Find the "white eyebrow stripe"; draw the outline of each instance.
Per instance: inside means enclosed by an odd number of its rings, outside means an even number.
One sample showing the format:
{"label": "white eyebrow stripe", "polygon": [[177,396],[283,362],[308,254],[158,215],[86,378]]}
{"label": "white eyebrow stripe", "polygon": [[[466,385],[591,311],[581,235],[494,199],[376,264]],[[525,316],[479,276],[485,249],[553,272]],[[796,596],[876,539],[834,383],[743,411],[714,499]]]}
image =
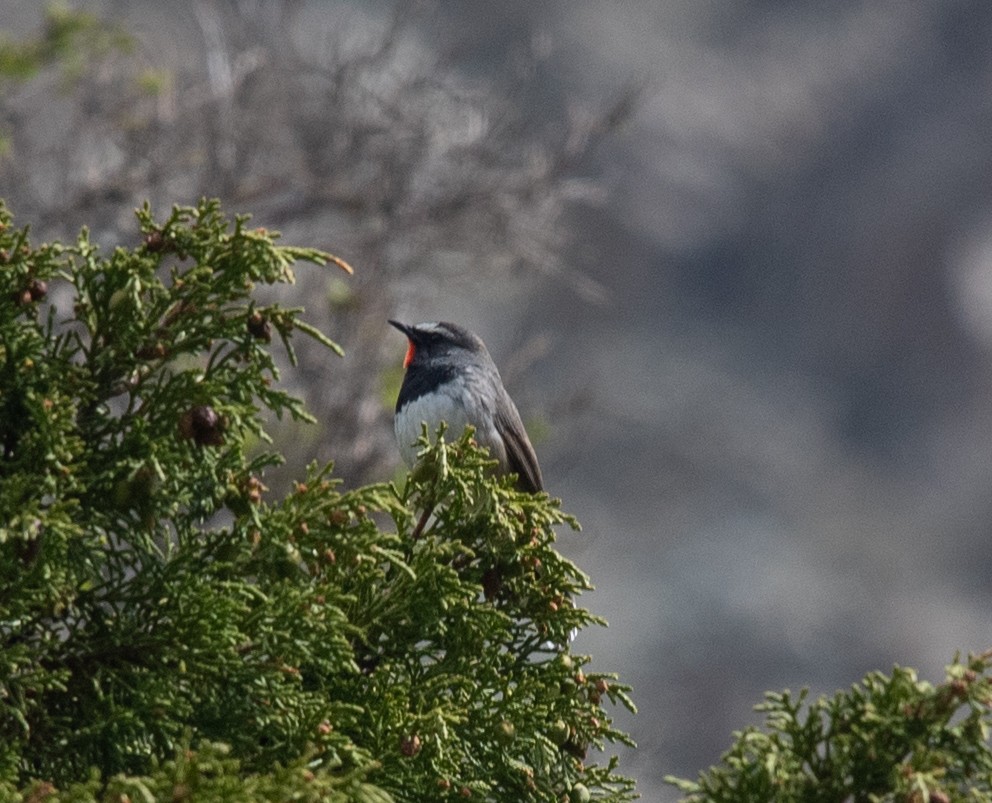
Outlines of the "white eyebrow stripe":
{"label": "white eyebrow stripe", "polygon": [[426,334],[440,334],[449,337],[454,337],[456,333],[452,331],[450,327],[441,322],[427,322],[414,326],[417,330]]}

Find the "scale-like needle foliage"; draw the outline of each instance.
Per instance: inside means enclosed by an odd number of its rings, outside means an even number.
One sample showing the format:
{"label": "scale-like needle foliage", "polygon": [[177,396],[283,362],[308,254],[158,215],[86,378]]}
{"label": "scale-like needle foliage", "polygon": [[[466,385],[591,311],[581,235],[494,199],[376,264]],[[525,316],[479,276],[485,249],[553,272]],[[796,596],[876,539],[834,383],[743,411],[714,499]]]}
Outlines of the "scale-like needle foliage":
{"label": "scale-like needle foliage", "polygon": [[807,693],[769,693],[759,709],[766,714],[766,729],[750,728],[740,733],[719,765],[701,774],[697,781],[668,779],[686,793],[685,803],[736,803],[740,801],[776,801],[780,803],[834,803],[839,800],[869,803],[986,803],[992,802],[992,747],[989,743],[990,709],[992,702],[992,651],[948,666],[946,682],[936,685],[920,680],[912,669],[897,667],[890,676],[875,671],[849,690],[809,701]]}
{"label": "scale-like needle foliage", "polygon": [[277,245],[273,234],[225,217],[216,203],[206,201],[156,222],[147,208],[139,211],[141,242],[103,255],[83,233],[76,245],[33,245],[0,209],[0,796],[37,800],[274,800],[409,801],[463,799],[502,801],[631,800],[633,788],[601,750],[628,739],[612,727],[607,705],[631,706],[624,685],[588,669],[588,657],[570,655],[570,634],[599,621],[576,604],[589,579],[554,549],[556,527],[576,525],[548,496],[523,494],[498,477],[469,437],[425,447],[422,462],[402,488],[382,483],[343,493],[325,468],[313,467],[285,499],[266,499],[263,471],[281,459],[265,445],[264,414],[308,418],[299,401],[281,388],[270,342],[278,339],[290,353],[299,334],[338,347],[298,318],[302,311],[253,301],[256,285],[291,282],[296,262],[350,268],[329,253]]}

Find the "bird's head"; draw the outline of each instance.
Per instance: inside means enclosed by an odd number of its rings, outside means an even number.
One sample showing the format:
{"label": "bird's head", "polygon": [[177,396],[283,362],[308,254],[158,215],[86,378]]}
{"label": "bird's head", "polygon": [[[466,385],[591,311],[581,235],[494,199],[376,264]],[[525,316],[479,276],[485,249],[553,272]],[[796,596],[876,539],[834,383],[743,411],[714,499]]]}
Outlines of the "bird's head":
{"label": "bird's head", "polygon": [[424,365],[469,356],[476,357],[489,354],[480,338],[468,330],[455,324],[446,322],[431,322],[409,325],[391,319],[389,323],[408,337],[408,347],[404,362],[404,368],[408,368],[412,365]]}

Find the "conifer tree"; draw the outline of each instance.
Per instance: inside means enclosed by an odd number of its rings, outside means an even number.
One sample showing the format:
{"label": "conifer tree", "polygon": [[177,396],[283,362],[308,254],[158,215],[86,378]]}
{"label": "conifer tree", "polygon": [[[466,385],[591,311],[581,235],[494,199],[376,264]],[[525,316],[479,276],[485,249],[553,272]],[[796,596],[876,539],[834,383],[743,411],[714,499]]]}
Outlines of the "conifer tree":
{"label": "conifer tree", "polygon": [[[338,347],[303,319],[303,311],[257,300],[258,286],[292,282],[299,263],[349,269],[330,253],[276,244],[277,235],[224,215],[217,202],[205,201],[156,221],[148,207],[138,210],[141,242],[103,254],[83,231],[76,243],[34,245],[0,208],[0,794],[21,800],[175,800],[492,801],[631,800],[634,786],[602,750],[629,739],[612,727],[608,706],[632,707],[625,687],[570,651],[572,632],[601,622],[577,604],[590,580],[553,548],[558,528],[577,526],[548,496],[518,493],[467,436],[424,448],[422,461],[407,480],[342,491],[328,466],[312,466],[285,498],[267,498],[264,473],[282,459],[265,431],[265,414],[307,419],[309,414],[284,386],[272,348],[281,344],[292,364],[297,337],[311,337],[338,354]],[[414,523],[427,506],[435,512],[420,538],[411,538]]]}
{"label": "conifer tree", "polygon": [[832,803],[836,801],[883,803],[986,803],[992,802],[992,747],[988,741],[992,719],[992,651],[955,661],[948,667],[945,682],[935,685],[919,679],[914,669],[897,666],[889,676],[875,671],[847,690],[810,700],[808,691],[769,693],[758,709],[765,714],[766,727],[741,730],[719,764],[702,773],[696,781],[671,777],[667,780],[686,793],[685,803],[736,803],[740,801],[774,801],[781,803]]}

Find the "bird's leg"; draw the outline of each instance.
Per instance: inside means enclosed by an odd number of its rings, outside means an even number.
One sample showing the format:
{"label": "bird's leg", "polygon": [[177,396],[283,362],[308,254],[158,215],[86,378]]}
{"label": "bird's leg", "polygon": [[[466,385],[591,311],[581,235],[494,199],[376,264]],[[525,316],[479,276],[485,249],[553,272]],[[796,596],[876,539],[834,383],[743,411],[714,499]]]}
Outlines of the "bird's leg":
{"label": "bird's leg", "polygon": [[429,504],[424,509],[416,525],[411,533],[411,540],[418,540],[421,536],[434,509],[434,504]]}

